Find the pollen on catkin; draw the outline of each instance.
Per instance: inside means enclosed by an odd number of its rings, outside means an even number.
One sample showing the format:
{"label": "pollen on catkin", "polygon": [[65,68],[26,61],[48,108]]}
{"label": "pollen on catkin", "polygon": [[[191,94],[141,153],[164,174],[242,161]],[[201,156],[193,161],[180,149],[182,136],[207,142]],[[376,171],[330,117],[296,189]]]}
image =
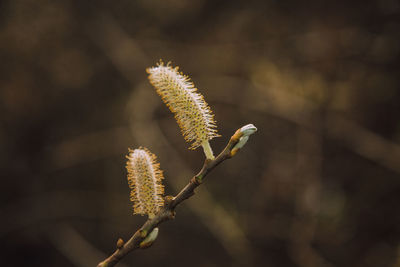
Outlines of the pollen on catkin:
{"label": "pollen on catkin", "polygon": [[134,214],[148,215],[149,217],[153,217],[160,209],[165,204],[162,196],[164,192],[164,186],[162,185],[163,173],[160,169],[160,165],[157,161],[156,156],[147,149],[142,147],[134,150],[129,149],[129,153],[127,157],[128,160],[126,166],[128,173],[128,183],[131,190],[130,198],[133,203]]}
{"label": "pollen on catkin", "polygon": [[172,68],[169,62],[166,66],[161,60],[156,67],[152,67],[147,69],[149,76],[150,83],[154,86],[157,92],[161,97],[164,102],[174,114],[176,120],[186,141],[191,143],[190,149],[195,149],[201,145],[209,147],[208,141],[215,137],[218,137],[214,115],[201,94],[197,92],[197,89],[189,77],[184,75],[178,71],[179,67]]}

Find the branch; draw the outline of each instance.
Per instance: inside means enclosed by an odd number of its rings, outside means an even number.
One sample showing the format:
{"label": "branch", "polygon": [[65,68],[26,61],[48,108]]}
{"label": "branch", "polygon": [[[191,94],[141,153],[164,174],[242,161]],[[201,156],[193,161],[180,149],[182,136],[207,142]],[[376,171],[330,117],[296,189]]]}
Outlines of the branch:
{"label": "branch", "polygon": [[214,159],[206,159],[200,172],[193,177],[190,181],[175,197],[169,196],[165,196],[165,205],[153,218],[149,218],[143,225],[125,244],[120,238],[118,241],[116,250],[113,254],[103,261],[96,267],[109,267],[114,266],[125,256],[129,253],[139,248],[147,248],[139,246],[143,240],[161,223],[175,218],[175,208],[181,203],[195,194],[194,190],[202,183],[207,174],[222,162],[233,157],[246,143],[250,135],[258,130],[251,123],[237,130],[233,136],[230,139],[223,151]]}

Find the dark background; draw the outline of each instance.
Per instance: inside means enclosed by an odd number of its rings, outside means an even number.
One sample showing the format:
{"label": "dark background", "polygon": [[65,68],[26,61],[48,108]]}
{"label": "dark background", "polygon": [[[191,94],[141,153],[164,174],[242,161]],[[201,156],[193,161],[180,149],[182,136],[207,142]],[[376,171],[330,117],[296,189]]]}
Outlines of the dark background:
{"label": "dark background", "polygon": [[149,84],[145,70],[162,59],[173,64],[190,76],[213,110],[221,137],[210,141],[214,151],[219,153],[236,129],[250,122],[260,129],[236,157],[224,163],[211,173],[193,198],[178,207],[176,219],[161,225],[158,240],[151,249],[137,251],[125,257],[119,266],[263,266],[286,267],[297,266],[400,267],[400,110],[399,106],[400,4],[399,0],[353,1],[274,1],[150,0],[92,1],[8,0],[0,3],[0,164],[1,168],[0,249],[2,266],[94,266],[112,252],[119,237],[127,240],[147,218],[132,214],[125,168],[127,149],[145,146],[157,155],[165,176],[166,194],[176,194],[200,168],[204,157],[201,149],[189,150],[172,115]]}

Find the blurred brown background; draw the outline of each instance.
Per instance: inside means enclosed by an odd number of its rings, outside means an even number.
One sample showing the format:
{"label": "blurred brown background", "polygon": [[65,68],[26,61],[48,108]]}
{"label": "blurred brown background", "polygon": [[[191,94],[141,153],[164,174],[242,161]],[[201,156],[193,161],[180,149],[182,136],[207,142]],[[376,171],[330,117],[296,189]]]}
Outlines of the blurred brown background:
{"label": "blurred brown background", "polygon": [[176,123],[147,80],[146,68],[155,65],[159,59],[180,66],[182,71],[190,76],[215,113],[221,137],[210,142],[215,152],[219,152],[236,129],[248,123],[254,123],[259,129],[237,157],[224,163],[215,170],[193,198],[178,207],[176,219],[161,226],[158,240],[152,248],[128,255],[119,266],[272,266],[277,267],[312,266],[400,266],[400,113],[399,102],[400,2],[396,0],[352,1],[276,1],[149,0],[93,1],[8,0],[0,3],[0,111],[0,156],[1,176],[0,239],[2,266],[94,266],[112,252],[119,236],[126,240],[145,221],[145,217],[133,216],[126,177],[125,164],[128,147],[146,146],[157,155],[166,177],[166,194],[175,194],[200,168],[204,157],[201,149],[189,151]]}

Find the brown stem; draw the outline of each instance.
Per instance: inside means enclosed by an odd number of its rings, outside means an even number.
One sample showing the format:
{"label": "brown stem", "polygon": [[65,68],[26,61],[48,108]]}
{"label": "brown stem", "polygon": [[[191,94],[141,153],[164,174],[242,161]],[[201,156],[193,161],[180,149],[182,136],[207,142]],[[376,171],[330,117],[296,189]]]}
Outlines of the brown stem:
{"label": "brown stem", "polygon": [[239,128],[230,139],[223,151],[213,160],[206,159],[202,168],[199,173],[195,175],[185,187],[174,197],[169,196],[165,197],[165,206],[152,218],[147,220],[140,229],[136,231],[134,235],[124,244],[119,240],[118,242],[116,251],[110,256],[96,266],[99,267],[107,267],[114,266],[126,255],[130,252],[139,248],[140,248],[140,244],[153,229],[163,222],[173,219],[175,215],[175,207],[195,194],[194,190],[202,183],[207,174],[223,161],[232,157],[236,154],[238,150],[237,148],[233,149],[243,135],[243,134]]}

